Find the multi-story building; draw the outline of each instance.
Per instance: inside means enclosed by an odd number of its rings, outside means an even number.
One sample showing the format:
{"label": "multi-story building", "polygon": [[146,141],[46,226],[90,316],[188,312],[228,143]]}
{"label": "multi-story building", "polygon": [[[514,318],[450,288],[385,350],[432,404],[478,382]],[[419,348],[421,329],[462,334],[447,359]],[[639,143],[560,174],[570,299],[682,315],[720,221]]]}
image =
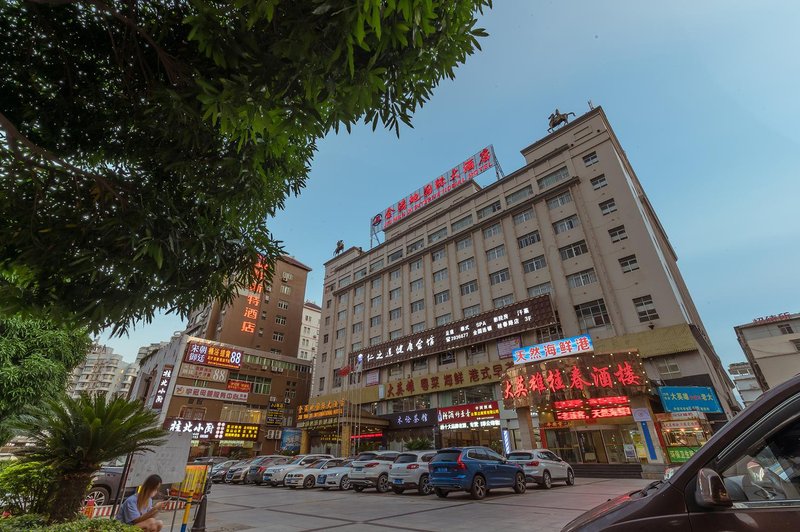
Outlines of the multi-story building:
{"label": "multi-story building", "polygon": [[321,307],[315,303],[310,301],[306,301],[303,308],[302,319],[302,326],[298,351],[298,357],[304,360],[312,360],[316,357],[321,311]]}
{"label": "multi-story building", "polygon": [[95,342],[83,362],[73,370],[68,389],[71,396],[76,397],[83,392],[94,394],[104,394],[110,397],[115,396],[127,397],[130,386],[136,374],[136,364],[125,363],[122,356],[113,352],[113,348]]}
{"label": "multi-story building", "polygon": [[[318,354],[315,368],[314,399],[301,411],[307,444],[318,450],[339,438],[346,452],[351,441],[374,439],[393,447],[410,437],[432,437],[442,445],[476,443],[524,447],[546,445],[573,463],[662,464],[692,452],[709,434],[699,434],[697,439],[669,441],[674,401],[711,401],[696,417],[706,433],[724,423],[738,408],[730,380],[712,346],[677,265],[676,254],[602,109],[597,108],[522,150],[525,166],[483,188],[470,178],[455,187],[446,186],[448,173],[373,218],[373,225],[392,219],[384,230],[385,242],[367,251],[354,246],[327,262]],[[511,354],[516,348],[576,337],[586,337],[563,347],[588,353],[525,366],[521,376]],[[476,167],[477,155],[452,171],[453,176]],[[351,434],[353,411],[359,418],[359,434]],[[673,393],[669,405],[662,404],[657,392]],[[433,201],[408,206],[431,192]],[[483,150],[479,162],[489,161],[489,151]],[[480,420],[463,424],[452,417]],[[607,372],[624,370],[616,380]]]}
{"label": "multi-story building", "polygon": [[750,323],[734,327],[737,337],[761,389],[766,391],[784,382],[800,372],[800,313],[785,313],[755,319]]}
{"label": "multi-story building", "polygon": [[728,369],[737,391],[738,391],[745,408],[755,401],[763,392],[753,371],[749,363],[745,362],[731,363]]}

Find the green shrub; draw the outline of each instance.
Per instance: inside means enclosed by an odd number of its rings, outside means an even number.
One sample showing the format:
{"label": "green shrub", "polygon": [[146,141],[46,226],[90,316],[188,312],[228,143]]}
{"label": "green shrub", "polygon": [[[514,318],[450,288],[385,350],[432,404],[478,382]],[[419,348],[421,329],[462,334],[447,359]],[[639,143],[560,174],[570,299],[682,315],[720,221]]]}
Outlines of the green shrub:
{"label": "green shrub", "polygon": [[38,514],[28,514],[18,516],[0,519],[0,532],[24,532],[41,530],[46,521],[46,517]]}
{"label": "green shrub", "polygon": [[138,528],[124,524],[116,520],[102,519],[91,519],[81,518],[77,520],[50,526],[46,526],[46,516],[34,514],[27,514],[15,517],[0,519],[0,532],[121,532],[142,531]]}
{"label": "green shrub", "polygon": [[411,440],[404,445],[407,450],[425,450],[432,449],[433,445],[431,441],[426,438],[419,438]]}
{"label": "green shrub", "polygon": [[32,513],[45,513],[53,491],[55,474],[52,468],[39,462],[13,462],[3,466],[0,470],[0,508],[5,511],[9,511],[13,514]]}

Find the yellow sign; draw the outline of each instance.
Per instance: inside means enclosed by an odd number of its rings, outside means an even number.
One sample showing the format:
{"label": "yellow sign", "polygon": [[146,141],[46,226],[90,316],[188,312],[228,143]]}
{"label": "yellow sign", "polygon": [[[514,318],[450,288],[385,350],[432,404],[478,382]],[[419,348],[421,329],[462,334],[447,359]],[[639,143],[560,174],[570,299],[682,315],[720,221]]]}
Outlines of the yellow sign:
{"label": "yellow sign", "polygon": [[170,488],[170,495],[182,498],[187,499],[191,496],[196,501],[202,498],[205,492],[205,486],[209,465],[187,465],[185,478],[178,489]]}
{"label": "yellow sign", "polygon": [[343,414],[345,401],[343,400],[335,400],[333,401],[321,402],[298,406],[297,415],[297,421],[321,418],[338,416]]}

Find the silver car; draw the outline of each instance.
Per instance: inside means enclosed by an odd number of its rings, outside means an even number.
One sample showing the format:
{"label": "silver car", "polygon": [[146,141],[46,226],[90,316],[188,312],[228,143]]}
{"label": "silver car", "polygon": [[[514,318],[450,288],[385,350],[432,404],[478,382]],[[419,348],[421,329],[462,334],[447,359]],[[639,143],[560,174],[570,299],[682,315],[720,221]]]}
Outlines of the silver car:
{"label": "silver car", "polygon": [[534,449],[532,450],[519,450],[509,453],[506,459],[510,462],[520,465],[524,470],[527,482],[534,482],[547,489],[551,488],[553,480],[565,481],[568,486],[574,485],[574,472],[572,467],[551,451],[547,449]]}

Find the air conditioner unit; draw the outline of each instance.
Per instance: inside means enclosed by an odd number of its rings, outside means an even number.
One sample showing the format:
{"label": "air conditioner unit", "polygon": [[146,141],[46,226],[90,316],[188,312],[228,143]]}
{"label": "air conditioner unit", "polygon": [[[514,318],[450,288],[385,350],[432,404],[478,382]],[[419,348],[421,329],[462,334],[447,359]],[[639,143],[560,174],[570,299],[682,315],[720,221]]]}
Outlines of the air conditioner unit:
{"label": "air conditioner unit", "polygon": [[272,402],[276,402],[277,400],[278,399],[274,396],[271,396],[269,400]]}
{"label": "air conditioner unit", "polygon": [[267,293],[268,292],[271,292],[272,288],[272,286],[271,285],[267,285],[265,289]]}
{"label": "air conditioner unit", "polygon": [[272,366],[261,366],[262,371],[266,371],[272,368],[270,367]]}
{"label": "air conditioner unit", "polygon": [[287,404],[291,404],[291,399],[287,399],[289,398],[285,399],[284,398],[284,403]]}

